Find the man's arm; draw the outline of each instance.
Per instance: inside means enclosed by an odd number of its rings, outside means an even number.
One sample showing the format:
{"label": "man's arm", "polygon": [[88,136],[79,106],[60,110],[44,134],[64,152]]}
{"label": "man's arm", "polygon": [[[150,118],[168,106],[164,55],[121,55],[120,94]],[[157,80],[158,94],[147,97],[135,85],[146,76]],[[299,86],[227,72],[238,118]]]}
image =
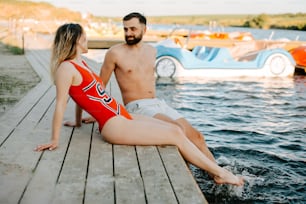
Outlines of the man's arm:
{"label": "man's arm", "polygon": [[114,51],[110,48],[107,52],[105,56],[105,58],[100,70],[100,77],[102,80],[105,86],[106,86],[110,78],[112,73],[115,69],[116,67],[116,63],[115,58]]}

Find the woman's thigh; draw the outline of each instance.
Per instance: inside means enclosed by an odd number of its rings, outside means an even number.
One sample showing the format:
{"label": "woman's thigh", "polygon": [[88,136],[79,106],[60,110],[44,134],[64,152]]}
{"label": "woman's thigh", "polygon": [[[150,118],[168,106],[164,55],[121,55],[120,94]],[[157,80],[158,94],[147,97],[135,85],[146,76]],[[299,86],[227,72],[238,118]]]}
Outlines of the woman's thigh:
{"label": "woman's thigh", "polygon": [[154,119],[150,118],[136,117],[132,121],[119,116],[111,119],[106,123],[102,130],[102,134],[105,140],[111,143],[117,144],[136,145],[176,145],[178,141],[182,136],[182,132],[179,127],[171,124]]}

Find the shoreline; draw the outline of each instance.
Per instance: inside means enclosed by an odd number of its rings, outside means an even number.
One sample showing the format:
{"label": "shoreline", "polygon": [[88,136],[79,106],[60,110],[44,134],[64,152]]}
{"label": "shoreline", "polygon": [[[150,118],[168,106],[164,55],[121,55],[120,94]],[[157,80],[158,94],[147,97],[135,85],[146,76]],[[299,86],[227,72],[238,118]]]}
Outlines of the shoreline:
{"label": "shoreline", "polygon": [[19,102],[28,92],[38,84],[41,80],[28,61],[24,55],[16,55],[10,52],[8,48],[2,43],[0,43],[0,57],[1,61],[0,68],[1,72],[0,73],[0,77],[1,81],[0,86],[0,117],[7,111],[13,108],[15,104]]}

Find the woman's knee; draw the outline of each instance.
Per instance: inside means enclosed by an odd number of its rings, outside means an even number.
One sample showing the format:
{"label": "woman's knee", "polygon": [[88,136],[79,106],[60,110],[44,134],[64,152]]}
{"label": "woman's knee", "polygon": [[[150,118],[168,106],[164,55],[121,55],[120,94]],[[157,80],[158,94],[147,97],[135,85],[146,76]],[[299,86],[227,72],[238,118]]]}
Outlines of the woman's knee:
{"label": "woman's knee", "polygon": [[177,125],[173,125],[171,129],[171,133],[170,137],[172,137],[173,143],[173,144],[178,146],[182,142],[187,138],[185,134],[182,129],[178,126]]}

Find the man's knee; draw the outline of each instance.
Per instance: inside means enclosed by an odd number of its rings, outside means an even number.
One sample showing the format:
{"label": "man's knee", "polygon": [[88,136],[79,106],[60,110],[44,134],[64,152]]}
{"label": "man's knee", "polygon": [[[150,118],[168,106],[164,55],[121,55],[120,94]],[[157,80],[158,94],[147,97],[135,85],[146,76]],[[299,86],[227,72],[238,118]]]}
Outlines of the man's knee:
{"label": "man's knee", "polygon": [[200,132],[196,129],[185,119],[179,119],[175,121],[180,124],[182,127],[183,125],[184,131],[189,138],[192,138],[196,140],[203,140],[204,138],[204,137],[201,132]]}
{"label": "man's knee", "polygon": [[186,136],[188,133],[184,125],[181,124],[175,121],[173,123],[180,127],[180,128]]}

